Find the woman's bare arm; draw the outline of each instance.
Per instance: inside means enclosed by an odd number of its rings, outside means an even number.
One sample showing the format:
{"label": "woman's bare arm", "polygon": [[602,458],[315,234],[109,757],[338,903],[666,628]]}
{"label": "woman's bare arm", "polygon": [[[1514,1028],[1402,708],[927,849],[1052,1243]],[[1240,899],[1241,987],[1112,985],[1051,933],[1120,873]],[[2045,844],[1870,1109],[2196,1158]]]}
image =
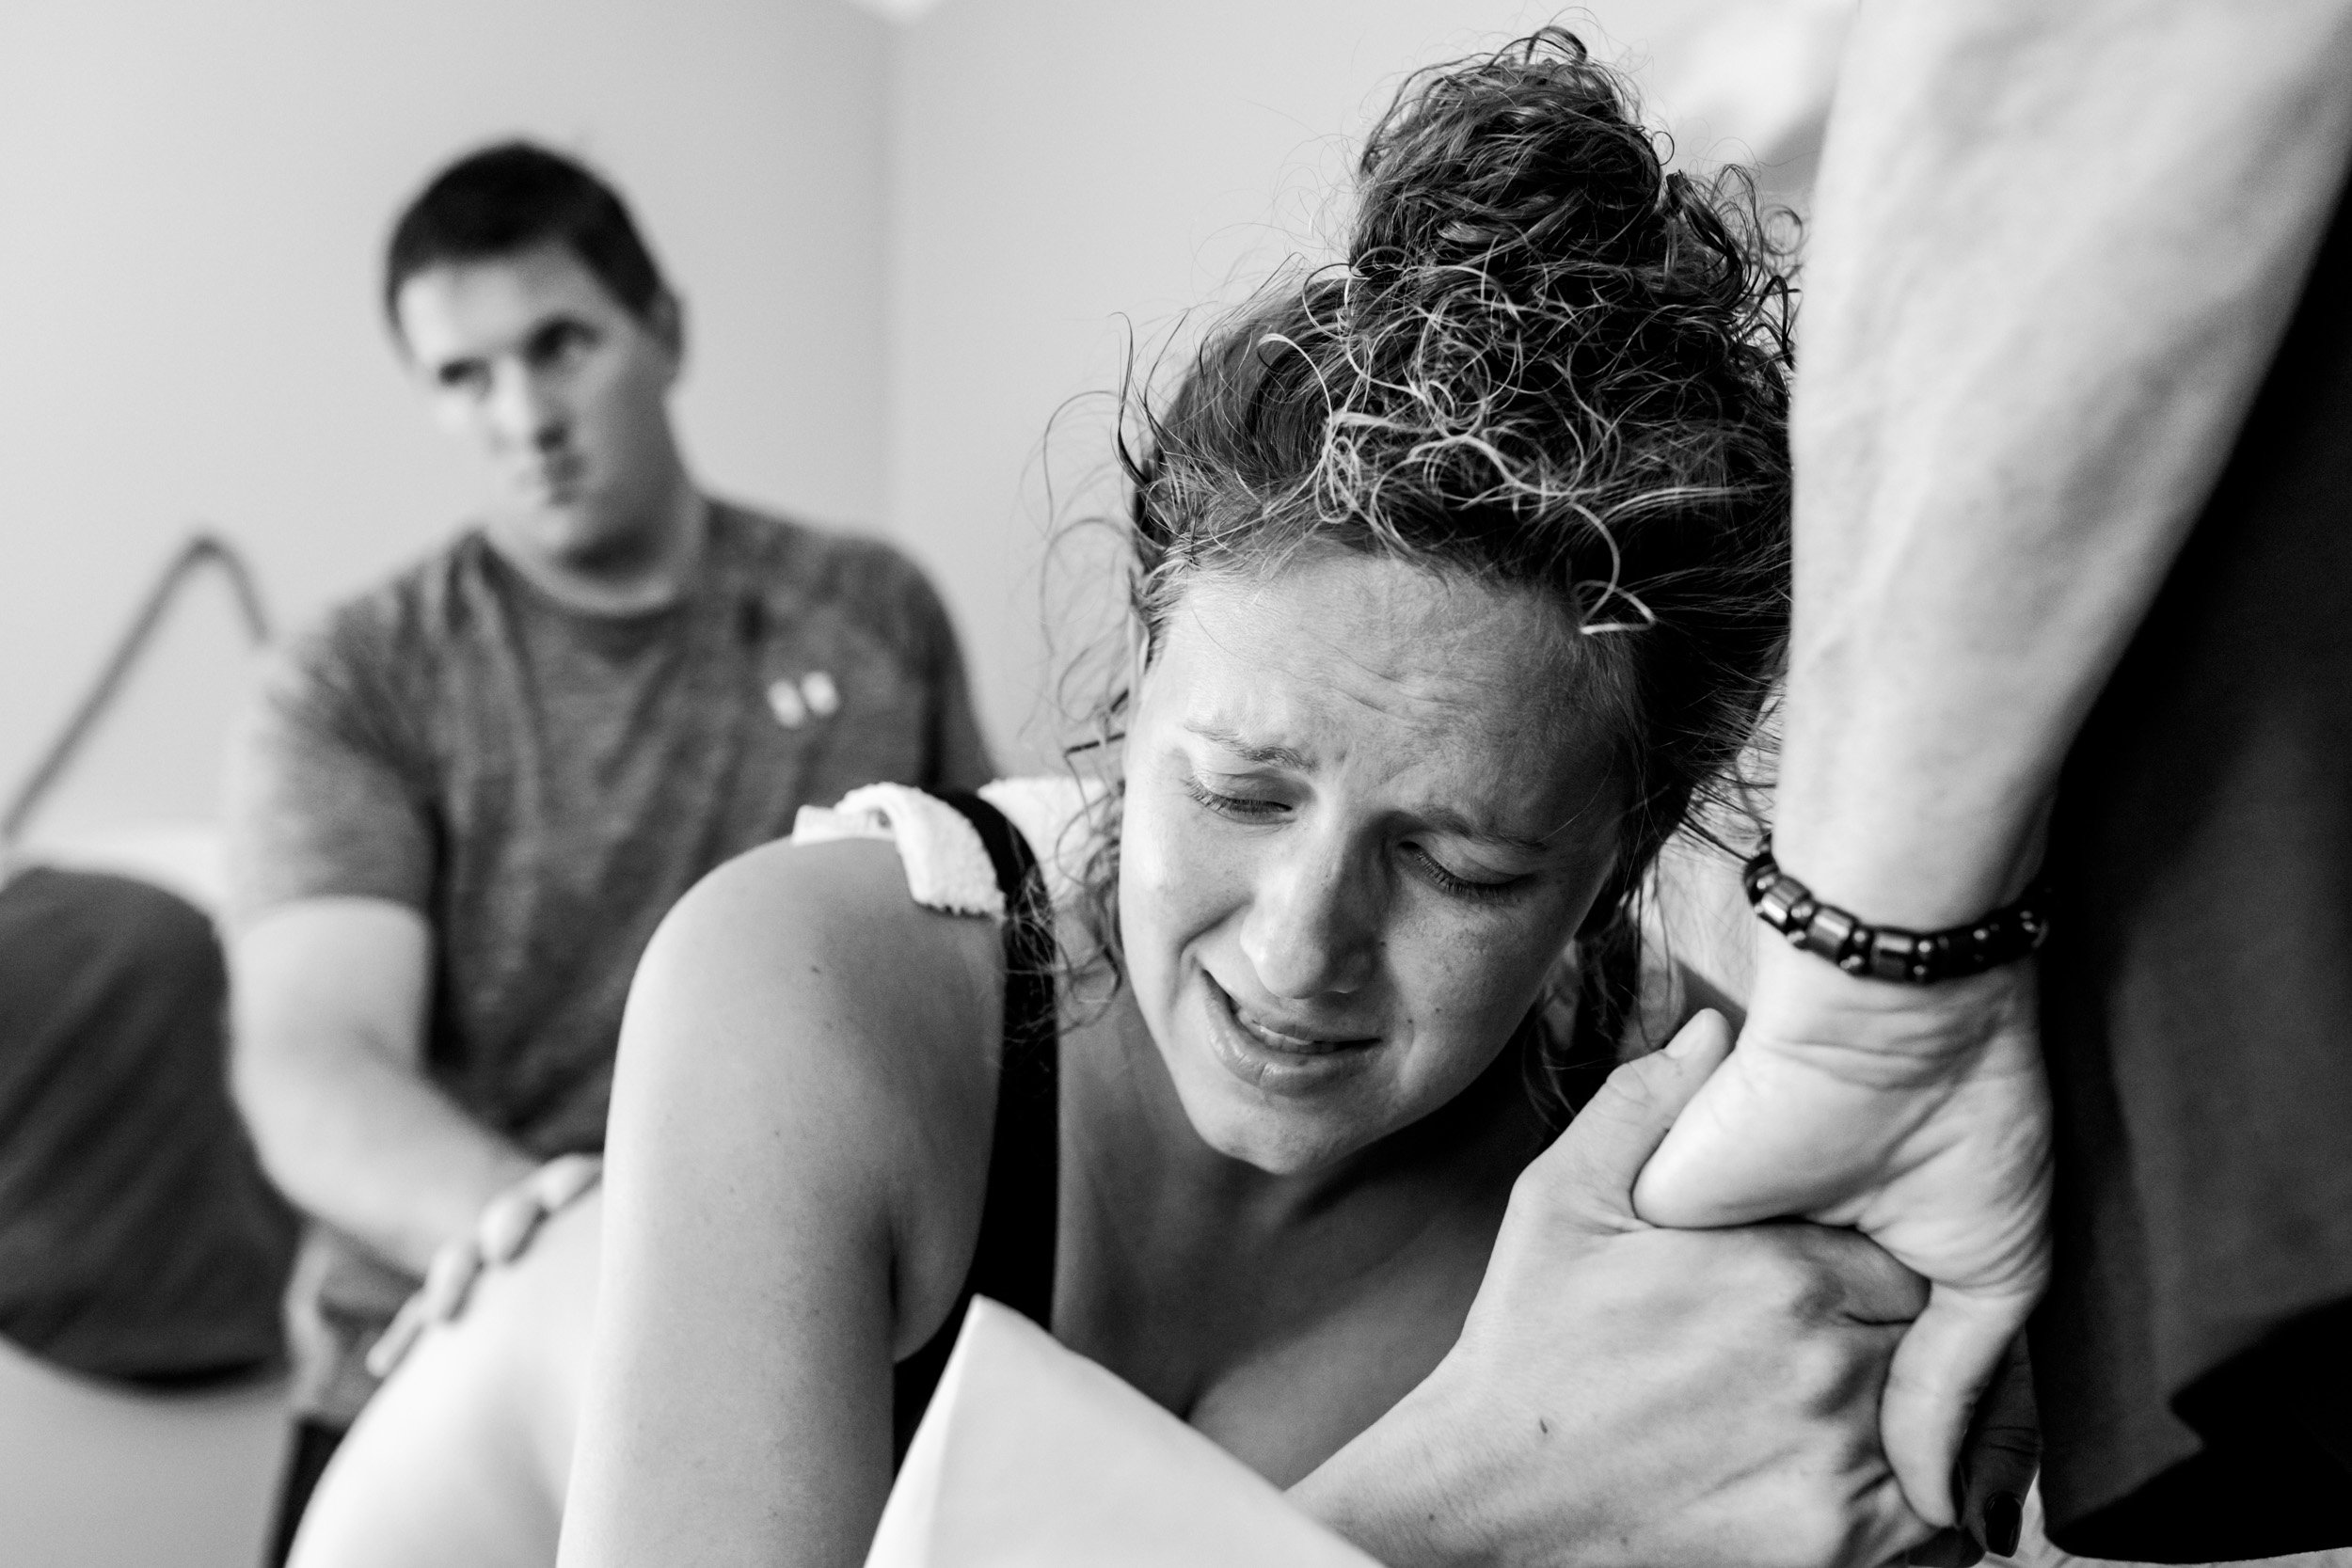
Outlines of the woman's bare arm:
{"label": "woman's bare arm", "polygon": [[567,1568],[647,1564],[852,1565],[862,1559],[890,1483],[892,1360],[936,1324],[968,1259],[987,1157],[1000,975],[994,927],[914,907],[890,845],[854,842],[758,849],[707,878],[663,923],[642,963],[628,1006],[609,1132],[601,1299],[560,1557]]}

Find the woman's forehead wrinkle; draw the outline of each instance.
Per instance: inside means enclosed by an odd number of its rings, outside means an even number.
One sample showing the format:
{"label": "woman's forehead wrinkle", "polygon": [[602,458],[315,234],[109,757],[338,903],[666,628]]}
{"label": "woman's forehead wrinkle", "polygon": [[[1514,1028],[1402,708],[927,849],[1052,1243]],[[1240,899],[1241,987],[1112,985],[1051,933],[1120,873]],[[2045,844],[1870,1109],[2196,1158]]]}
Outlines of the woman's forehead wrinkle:
{"label": "woman's forehead wrinkle", "polygon": [[[1418,702],[1454,706],[1488,694],[1507,700],[1525,693],[1532,666],[1549,673],[1561,660],[1541,625],[1518,625],[1518,607],[1465,585],[1424,579],[1424,574],[1351,573],[1338,584],[1304,568],[1267,580],[1232,584],[1205,579],[1187,592],[1182,610],[1212,647],[1254,670],[1290,673],[1322,687],[1340,677],[1334,692],[1391,715]],[[1308,591],[1294,595],[1282,591],[1295,586]]]}
{"label": "woman's forehead wrinkle", "polygon": [[1548,601],[1453,576],[1356,558],[1325,558],[1262,577],[1202,578],[1184,591],[1169,647],[1182,727],[1242,762],[1317,774],[1345,769],[1420,823],[1519,855],[1549,859],[1614,832],[1616,780],[1607,716],[1594,701],[1575,630]]}

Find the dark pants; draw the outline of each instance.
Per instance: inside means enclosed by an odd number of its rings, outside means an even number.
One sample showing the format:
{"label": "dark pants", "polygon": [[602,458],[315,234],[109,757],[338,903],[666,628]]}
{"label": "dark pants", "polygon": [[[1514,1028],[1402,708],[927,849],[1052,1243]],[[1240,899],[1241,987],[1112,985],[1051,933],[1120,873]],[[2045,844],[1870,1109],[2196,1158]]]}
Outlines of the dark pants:
{"label": "dark pants", "polygon": [[2340,208],[2296,315],[2225,471],[2175,569],[2068,759],[2052,828],[2051,863],[2061,899],[2043,966],[2045,1041],[2058,1113],[2055,1285],[2030,1333],[2047,1448],[2042,1480],[2053,1541],[2071,1551],[2103,1558],[2200,1562],[2352,1544],[2352,202]]}
{"label": "dark pants", "polygon": [[349,1430],[304,1418],[296,1420],[280,1487],[275,1521],[263,1568],[281,1568],[288,1559],[300,1522],[326,1467]]}

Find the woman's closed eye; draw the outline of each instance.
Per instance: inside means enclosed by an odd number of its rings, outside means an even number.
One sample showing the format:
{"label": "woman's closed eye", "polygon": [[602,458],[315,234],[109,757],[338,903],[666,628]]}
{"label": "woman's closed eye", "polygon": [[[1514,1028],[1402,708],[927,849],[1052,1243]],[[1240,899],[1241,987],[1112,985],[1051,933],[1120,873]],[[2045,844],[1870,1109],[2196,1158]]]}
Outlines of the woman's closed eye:
{"label": "woman's closed eye", "polygon": [[[1398,845],[1398,851],[1418,876],[1447,895],[1479,903],[1510,896],[1530,879],[1522,875],[1482,876],[1458,872],[1448,867],[1425,846],[1409,840]],[[1229,819],[1252,824],[1271,823],[1291,810],[1288,801],[1217,789],[1198,775],[1185,775],[1181,782],[1185,794],[1203,809]]]}
{"label": "woman's closed eye", "polygon": [[1457,874],[1440,863],[1427,848],[1416,843],[1409,842],[1401,847],[1404,852],[1416,865],[1422,876],[1440,891],[1450,895],[1478,902],[1485,902],[1509,897],[1531,879],[1524,876],[1480,879]]}
{"label": "woman's closed eye", "polygon": [[1231,794],[1212,787],[1199,776],[1187,774],[1181,783],[1184,793],[1205,810],[1238,821],[1262,822],[1273,820],[1288,809],[1286,801],[1265,798]]}

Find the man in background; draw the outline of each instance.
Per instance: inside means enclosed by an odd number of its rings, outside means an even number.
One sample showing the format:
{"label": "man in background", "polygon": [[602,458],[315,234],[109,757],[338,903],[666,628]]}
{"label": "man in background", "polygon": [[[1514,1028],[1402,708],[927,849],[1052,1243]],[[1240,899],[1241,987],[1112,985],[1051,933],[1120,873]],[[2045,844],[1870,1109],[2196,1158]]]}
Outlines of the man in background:
{"label": "man in background", "polygon": [[594,1180],[624,998],[638,957],[670,903],[721,861],[788,831],[797,808],[873,781],[971,788],[991,776],[952,632],[936,595],[913,564],[881,544],[832,535],[708,498],[686,470],[666,405],[684,356],[682,310],[614,191],[576,162],[515,143],[467,156],[439,174],[401,215],[389,242],[382,299],[396,343],[444,424],[487,452],[499,488],[482,521],[421,563],[339,608],[283,652],[235,742],[230,787],[235,1089],[270,1174],[312,1221],[291,1292],[298,1426],[274,1549],[281,1561],[311,1486],[369,1393],[419,1323],[454,1310],[477,1270],[518,1253],[534,1225]]}

